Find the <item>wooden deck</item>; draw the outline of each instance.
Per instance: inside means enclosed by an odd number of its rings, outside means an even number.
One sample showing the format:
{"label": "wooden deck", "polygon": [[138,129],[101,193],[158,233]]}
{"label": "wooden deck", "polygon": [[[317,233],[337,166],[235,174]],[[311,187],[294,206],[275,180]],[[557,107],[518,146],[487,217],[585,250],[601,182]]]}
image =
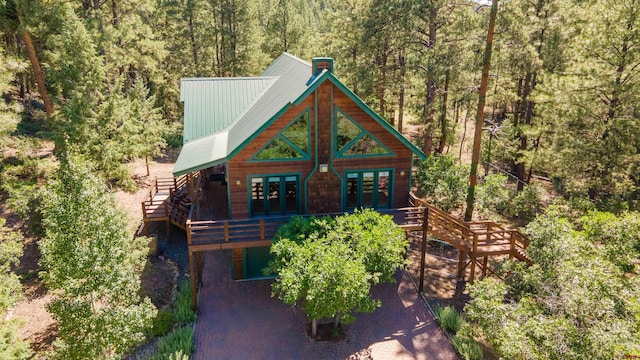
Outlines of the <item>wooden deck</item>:
{"label": "wooden deck", "polygon": [[[154,182],[145,201],[142,206],[145,226],[151,221],[166,221],[168,232],[171,223],[186,231],[188,247],[194,304],[196,304],[196,279],[201,278],[202,263],[200,259],[202,252],[208,251],[230,249],[237,253],[246,248],[270,246],[271,240],[279,227],[290,220],[290,216],[228,220],[229,212],[227,198],[227,185],[222,176],[210,170],[196,173],[178,179],[159,179]],[[407,232],[422,232],[423,242],[423,258],[428,234],[457,248],[459,256],[457,270],[457,279],[464,280],[465,268],[470,267],[469,282],[474,282],[478,270],[482,277],[492,273],[489,262],[489,258],[507,258],[516,259],[530,263],[525,250],[528,245],[528,239],[517,230],[505,228],[492,221],[465,222],[446,213],[426,202],[416,198],[411,194],[409,198],[410,207],[380,211],[393,216],[395,222]],[[343,213],[334,214],[313,214],[317,216],[337,216]],[[421,270],[424,274],[424,264]]]}

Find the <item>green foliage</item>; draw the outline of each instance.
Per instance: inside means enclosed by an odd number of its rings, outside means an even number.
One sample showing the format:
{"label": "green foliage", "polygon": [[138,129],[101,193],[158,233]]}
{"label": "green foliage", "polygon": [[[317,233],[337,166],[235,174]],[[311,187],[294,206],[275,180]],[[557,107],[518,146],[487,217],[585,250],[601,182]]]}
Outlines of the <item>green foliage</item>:
{"label": "green foliage", "polygon": [[13,211],[22,218],[28,220],[29,229],[36,234],[42,234],[41,215],[41,207],[42,195],[38,187],[53,175],[56,167],[55,161],[51,158],[40,159],[26,154],[34,151],[38,148],[38,144],[29,144],[19,141],[20,147],[24,146],[15,162],[5,162],[0,173],[0,187],[8,196],[7,202]]}
{"label": "green foliage", "polygon": [[426,159],[420,164],[415,177],[422,190],[431,200],[435,205],[446,211],[450,211],[454,209],[459,209],[462,205],[466,195],[467,185],[468,169],[464,166],[457,164],[457,160],[450,156],[442,155],[444,156],[431,156]]}
{"label": "green foliage", "polygon": [[484,178],[482,184],[477,188],[476,199],[479,207],[486,212],[492,212],[503,213],[510,206],[511,193],[507,185],[507,177],[500,173],[495,174],[491,174],[485,177]]}
{"label": "green foliage", "polygon": [[541,199],[542,193],[542,189],[536,184],[531,184],[525,186],[518,194],[511,199],[509,207],[507,210],[508,215],[517,217],[521,219],[530,220],[534,218],[542,209],[542,203]]}
{"label": "green foliage", "polygon": [[16,331],[21,323],[16,320],[8,320],[5,318],[7,310],[20,298],[21,292],[21,285],[18,277],[11,269],[19,263],[19,259],[22,254],[22,235],[18,232],[9,232],[4,229],[5,219],[0,218],[0,358],[5,359],[26,359],[30,357],[31,353],[27,342],[23,341],[16,335]]}
{"label": "green foliage", "polygon": [[176,329],[158,340],[156,353],[145,358],[147,360],[186,360],[190,359],[190,355],[194,349],[194,334],[192,326],[185,326]]}
{"label": "green foliage", "polygon": [[290,225],[280,229],[279,234],[291,236],[293,240],[277,236],[278,240],[272,246],[271,251],[275,258],[269,269],[277,274],[276,282],[271,286],[275,295],[286,303],[291,305],[299,303],[305,313],[313,320],[334,317],[346,322],[354,321],[353,312],[370,312],[380,305],[379,301],[371,299],[369,295],[370,286],[381,281],[393,281],[393,274],[404,262],[403,256],[407,246],[407,242],[402,232],[389,216],[383,216],[372,210],[366,209],[330,220],[294,218]]}
{"label": "green foliage", "polygon": [[404,264],[404,257],[408,246],[404,231],[396,225],[391,216],[381,214],[369,208],[355,210],[352,214],[336,217],[334,223],[330,224],[330,229],[326,235],[326,242],[334,242],[338,241],[347,244],[356,256],[361,258],[367,271],[380,279],[381,282],[394,282],[394,275],[398,268]]}
{"label": "green foliage", "polygon": [[622,214],[621,216],[617,216],[611,213],[594,211],[583,217],[580,220],[585,235],[594,242],[603,246],[604,256],[610,261],[616,265],[624,272],[634,272],[640,263],[640,216],[637,212]]}
{"label": "green foliage", "polygon": [[28,343],[20,339],[16,333],[21,324],[19,321],[13,320],[4,320],[4,312],[0,312],[1,317],[0,318],[0,358],[5,359],[18,360],[22,360],[31,358],[31,351]]}
{"label": "green foliage", "polygon": [[468,319],[477,324],[484,336],[504,358],[518,358],[613,359],[636,353],[640,350],[638,302],[640,298],[637,274],[626,274],[610,260],[612,256],[605,245],[609,239],[623,239],[625,231],[632,231],[637,225],[636,217],[623,218],[617,221],[609,214],[592,213],[581,221],[584,230],[580,231],[567,219],[559,217],[555,209],[537,218],[526,227],[531,243],[527,251],[534,264],[530,267],[511,267],[507,269],[516,275],[505,282],[488,279],[477,282],[470,287],[471,300],[464,309]]}
{"label": "green foliage", "polygon": [[372,312],[380,303],[369,297],[371,283],[377,283],[377,279],[368,273],[363,263],[352,259],[352,251],[346,244],[338,242],[326,243],[317,240],[309,241],[299,245],[287,240],[283,240],[273,245],[274,247],[290,247],[294,256],[278,271],[278,278],[272,286],[274,292],[285,303],[293,305],[300,301],[303,311],[312,319],[339,317],[347,323],[354,319],[351,313],[355,311],[366,312]]}
{"label": "green foliage", "polygon": [[170,331],[174,324],[174,316],[172,312],[167,310],[159,310],[157,314],[154,318],[153,321],[152,336],[161,336],[166,334]]}
{"label": "green foliage", "polygon": [[19,264],[19,260],[22,255],[22,237],[20,233],[12,231],[10,232],[5,230],[4,227],[6,220],[0,217],[0,318],[3,318],[7,310],[19,299],[21,288],[18,276],[11,269]]}
{"label": "green foliage", "polygon": [[140,274],[144,261],[144,245],[132,239],[124,214],[118,209],[102,181],[95,177],[84,159],[75,156],[63,160],[57,179],[51,182],[43,200],[43,219],[46,235],[40,242],[42,277],[45,283],[55,296],[48,308],[59,324],[59,335],[52,358],[79,359],[117,356],[144,339],[144,335],[151,327],[156,310],[148,298],[141,300],[138,295],[140,284]]}
{"label": "green foliage", "polygon": [[453,347],[464,360],[480,360],[484,359],[484,355],[483,350],[481,345],[473,339],[469,337],[457,335],[453,337],[452,342]]}
{"label": "green foliage", "polygon": [[184,325],[188,324],[192,322],[196,319],[196,315],[192,308],[191,285],[189,280],[183,280],[179,285],[179,289],[176,300],[172,305],[172,309],[173,318],[178,326]]}
{"label": "green foliage", "polygon": [[449,306],[435,308],[435,317],[440,326],[445,330],[452,331],[450,332],[457,333],[461,329],[465,322],[463,316],[456,311],[453,307]]}

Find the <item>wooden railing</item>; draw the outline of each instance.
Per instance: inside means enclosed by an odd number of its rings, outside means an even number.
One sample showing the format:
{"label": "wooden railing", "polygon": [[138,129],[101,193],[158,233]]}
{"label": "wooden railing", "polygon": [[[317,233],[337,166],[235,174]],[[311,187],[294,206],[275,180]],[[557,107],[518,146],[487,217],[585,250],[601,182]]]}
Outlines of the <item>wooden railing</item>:
{"label": "wooden railing", "polygon": [[528,238],[517,230],[513,229],[508,229],[492,221],[479,221],[465,222],[441,211],[436,207],[420,199],[415,198],[412,193],[409,200],[417,208],[428,209],[428,231],[440,239],[449,243],[474,258],[492,255],[506,255],[530,262],[524,251],[529,243]]}
{"label": "wooden railing", "polygon": [[291,216],[267,218],[235,220],[209,221],[197,221],[187,220],[187,240],[189,248],[195,251],[220,250],[224,249],[269,246],[272,239],[280,226],[289,222]]}
{"label": "wooden railing", "polygon": [[197,193],[196,189],[198,188],[200,179],[199,172],[196,173],[184,175],[176,178],[155,178],[150,186],[145,198],[142,203],[142,207],[143,221],[145,232],[147,232],[147,222],[166,221],[168,230],[170,222],[180,227],[184,228],[191,203]]}

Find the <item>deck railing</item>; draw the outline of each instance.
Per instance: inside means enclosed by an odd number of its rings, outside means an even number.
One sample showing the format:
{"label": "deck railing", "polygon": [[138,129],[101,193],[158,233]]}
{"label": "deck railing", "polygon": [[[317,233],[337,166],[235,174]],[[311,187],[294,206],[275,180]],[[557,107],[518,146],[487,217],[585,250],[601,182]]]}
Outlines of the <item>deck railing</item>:
{"label": "deck railing", "polygon": [[474,257],[480,257],[490,255],[506,255],[530,262],[524,251],[529,243],[528,238],[517,230],[506,228],[492,221],[479,221],[465,222],[441,211],[436,207],[416,197],[411,194],[411,201],[413,205],[419,208],[429,209],[428,220],[428,231],[438,237]]}

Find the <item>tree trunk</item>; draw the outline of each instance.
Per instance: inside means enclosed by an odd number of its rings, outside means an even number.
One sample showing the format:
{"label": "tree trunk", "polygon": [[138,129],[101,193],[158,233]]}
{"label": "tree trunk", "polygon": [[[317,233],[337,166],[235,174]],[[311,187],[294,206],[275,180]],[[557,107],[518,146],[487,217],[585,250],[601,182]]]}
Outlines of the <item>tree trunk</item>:
{"label": "tree trunk", "polygon": [[188,0],[187,3],[188,18],[189,34],[190,41],[192,49],[192,53],[193,57],[196,74],[196,76],[202,76],[199,65],[197,48],[195,38],[195,32],[194,28],[193,17],[194,9],[193,0]]}
{"label": "tree trunk", "polygon": [[317,334],[317,319],[312,319],[311,324],[311,334],[313,338],[315,338]]}
{"label": "tree trunk", "polygon": [[405,85],[406,63],[406,59],[402,53],[398,57],[398,61],[400,69],[400,87],[398,105],[398,130],[401,134],[403,131],[403,117],[405,98]]}
{"label": "tree trunk", "polygon": [[[433,120],[434,110],[433,103],[435,99],[436,82],[435,79],[435,71],[431,71],[427,75],[426,88],[425,119],[424,121],[425,125],[425,130],[423,144],[423,151],[427,156],[432,154],[433,137],[431,133],[433,129]],[[429,18],[429,41],[428,48],[432,50],[435,46],[437,38],[437,28],[436,23],[438,12],[438,8],[432,5],[430,9]]]}
{"label": "tree trunk", "polygon": [[441,135],[439,140],[438,151],[439,154],[443,154],[445,147],[447,143],[447,115],[447,111],[448,91],[450,79],[450,72],[447,68],[445,75],[445,80],[444,91],[442,95],[442,100],[440,118],[439,120],[440,124]]}
{"label": "tree trunk", "polygon": [[484,118],[484,110],[491,59],[492,51],[492,45],[494,34],[495,25],[498,8],[498,0],[493,0],[490,13],[489,25],[486,42],[485,52],[483,62],[483,66],[479,96],[478,107],[474,135],[474,139],[469,184],[466,202],[465,221],[471,221],[473,215],[474,205],[475,190],[477,183],[477,173],[480,156],[482,130]]}
{"label": "tree trunk", "polygon": [[19,20],[21,31],[24,39],[25,45],[31,65],[33,71],[35,76],[41,97],[44,103],[46,115],[50,115],[54,112],[53,106],[48,94],[46,87],[44,74],[42,69],[32,40],[31,35],[27,29],[22,12],[18,9],[17,15]]}

